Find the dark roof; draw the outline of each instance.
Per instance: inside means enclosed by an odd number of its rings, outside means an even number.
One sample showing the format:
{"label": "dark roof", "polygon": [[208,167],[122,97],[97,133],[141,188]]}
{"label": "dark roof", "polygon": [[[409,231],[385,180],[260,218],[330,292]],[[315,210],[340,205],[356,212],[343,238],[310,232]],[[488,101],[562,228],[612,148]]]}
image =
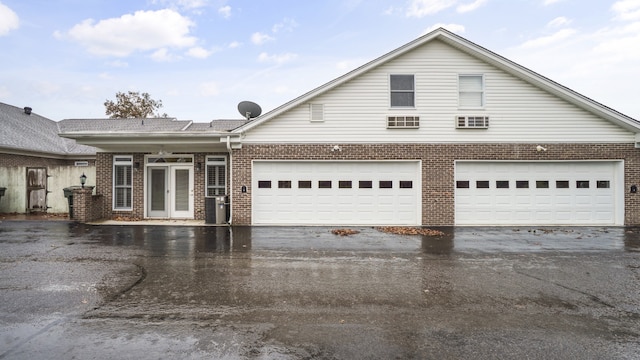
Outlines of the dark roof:
{"label": "dark roof", "polygon": [[54,121],[39,115],[33,112],[29,115],[25,113],[24,109],[3,103],[0,103],[0,125],[2,128],[0,132],[0,148],[22,151],[45,153],[56,155],[95,155],[96,149],[92,147],[78,144],[74,140],[62,138],[58,134],[58,124]]}

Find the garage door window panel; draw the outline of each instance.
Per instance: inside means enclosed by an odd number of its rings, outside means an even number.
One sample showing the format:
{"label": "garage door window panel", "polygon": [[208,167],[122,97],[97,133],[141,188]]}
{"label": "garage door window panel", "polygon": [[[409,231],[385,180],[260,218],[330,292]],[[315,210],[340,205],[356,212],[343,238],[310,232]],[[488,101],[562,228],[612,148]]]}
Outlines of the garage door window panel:
{"label": "garage door window panel", "polygon": [[556,188],[559,189],[568,189],[569,187],[569,181],[561,180],[557,181],[556,182]]}
{"label": "garage door window panel", "polygon": [[508,189],[509,187],[509,181],[505,180],[498,180],[500,181],[496,181],[496,188],[499,189]]}
{"label": "garage door window panel", "polygon": [[399,183],[400,188],[405,189],[409,189],[413,188],[413,182],[411,181],[400,181],[400,185]]}
{"label": "garage door window panel", "polygon": [[523,180],[517,180],[516,183],[516,188],[521,189],[528,189],[529,187],[529,181]]}
{"label": "garage door window panel", "polygon": [[541,189],[548,189],[549,187],[549,181],[544,180],[542,181],[536,181],[536,188]]}
{"label": "garage door window panel", "polygon": [[602,189],[609,189],[610,187],[610,181],[606,180],[598,180],[597,183],[597,188]]}
{"label": "garage door window panel", "polygon": [[278,183],[278,188],[283,189],[289,189],[293,186],[292,185],[291,181],[287,180],[279,180]]}
{"label": "garage door window panel", "polygon": [[581,189],[586,189],[590,187],[590,182],[587,180],[580,180],[576,181],[576,188]]}
{"label": "garage door window panel", "polygon": [[269,188],[271,188],[271,181],[265,180],[262,180],[258,181],[258,188],[264,189]]}
{"label": "garage door window panel", "polygon": [[470,182],[468,181],[462,180],[464,181],[456,181],[456,188],[461,189],[466,189],[470,188]]}
{"label": "garage door window panel", "polygon": [[490,182],[488,181],[476,181],[476,188],[479,189],[489,189],[490,187]]}
{"label": "garage door window panel", "polygon": [[311,189],[312,187],[312,181],[305,180],[302,180],[298,181],[298,188],[301,189]]}
{"label": "garage door window panel", "polygon": [[364,189],[372,189],[373,187],[373,182],[371,181],[359,181],[359,188]]}
{"label": "garage door window panel", "polygon": [[393,187],[392,183],[394,182],[390,181],[379,181],[379,188],[382,189],[389,189]]}
{"label": "garage door window panel", "polygon": [[332,188],[332,181],[328,180],[324,180],[326,181],[318,181],[318,188],[323,189],[328,189]]}
{"label": "garage door window panel", "polygon": [[338,183],[340,189],[351,189],[352,187],[352,181],[341,180],[340,182],[339,180],[339,185]]}

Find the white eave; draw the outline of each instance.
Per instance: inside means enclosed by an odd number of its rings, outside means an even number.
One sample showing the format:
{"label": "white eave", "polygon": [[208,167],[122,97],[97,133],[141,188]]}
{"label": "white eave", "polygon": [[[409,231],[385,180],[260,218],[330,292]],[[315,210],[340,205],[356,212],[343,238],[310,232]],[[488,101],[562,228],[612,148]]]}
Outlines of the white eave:
{"label": "white eave", "polygon": [[227,136],[234,149],[238,147],[239,139],[239,135],[226,132],[194,132],[172,131],[150,132],[128,132],[124,131],[102,132],[75,131],[71,132],[60,133],[61,137],[73,139],[82,144],[96,147],[104,151],[112,151],[116,152],[127,151],[137,152],[146,151],[156,151],[160,148],[176,152],[180,151],[193,152],[226,150],[227,146]]}

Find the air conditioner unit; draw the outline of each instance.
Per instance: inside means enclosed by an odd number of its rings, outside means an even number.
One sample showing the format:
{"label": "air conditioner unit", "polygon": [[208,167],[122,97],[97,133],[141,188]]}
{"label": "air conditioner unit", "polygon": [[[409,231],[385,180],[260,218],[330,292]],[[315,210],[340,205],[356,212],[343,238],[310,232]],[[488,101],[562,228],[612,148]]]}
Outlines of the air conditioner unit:
{"label": "air conditioner unit", "polygon": [[419,128],[420,119],[419,116],[387,116],[387,128]]}
{"label": "air conditioner unit", "polygon": [[466,128],[485,129],[489,127],[489,116],[456,116],[456,128]]}

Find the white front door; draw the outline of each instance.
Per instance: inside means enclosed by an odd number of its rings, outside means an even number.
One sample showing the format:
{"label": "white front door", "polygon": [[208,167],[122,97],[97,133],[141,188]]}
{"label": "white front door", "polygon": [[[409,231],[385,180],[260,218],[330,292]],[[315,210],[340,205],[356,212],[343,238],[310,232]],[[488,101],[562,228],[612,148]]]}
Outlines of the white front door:
{"label": "white front door", "polygon": [[193,218],[193,210],[194,196],[192,168],[191,166],[171,166],[171,182],[169,206],[170,218]]}
{"label": "white front door", "polygon": [[147,216],[151,218],[193,218],[194,199],[193,178],[193,167],[181,165],[167,165],[163,166],[148,166],[147,171]]}

